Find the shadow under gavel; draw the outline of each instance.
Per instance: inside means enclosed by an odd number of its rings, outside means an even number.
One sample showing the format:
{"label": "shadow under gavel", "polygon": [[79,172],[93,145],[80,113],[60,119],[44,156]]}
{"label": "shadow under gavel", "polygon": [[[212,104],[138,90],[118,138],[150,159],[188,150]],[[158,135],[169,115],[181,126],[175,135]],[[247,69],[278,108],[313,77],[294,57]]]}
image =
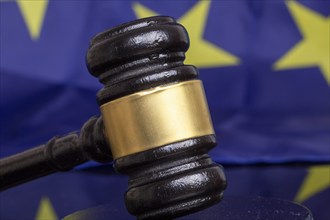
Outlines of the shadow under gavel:
{"label": "shadow under gavel", "polygon": [[217,144],[202,84],[198,77],[198,71],[194,66],[182,64],[189,46],[189,39],[186,30],[171,17],[159,16],[133,21],[98,34],[91,40],[86,59],[88,70],[105,86],[96,95],[103,117],[93,117],[85,123],[79,134],[73,133],[63,137],[55,137],[46,144],[0,160],[0,189],[3,190],[57,171],[66,171],[89,160],[104,162],[114,161],[114,169],[129,176],[128,190],[125,195],[126,209],[139,219],[172,218],[182,216],[209,207],[222,199],[226,183],[225,175],[221,166],[213,162],[207,153]]}

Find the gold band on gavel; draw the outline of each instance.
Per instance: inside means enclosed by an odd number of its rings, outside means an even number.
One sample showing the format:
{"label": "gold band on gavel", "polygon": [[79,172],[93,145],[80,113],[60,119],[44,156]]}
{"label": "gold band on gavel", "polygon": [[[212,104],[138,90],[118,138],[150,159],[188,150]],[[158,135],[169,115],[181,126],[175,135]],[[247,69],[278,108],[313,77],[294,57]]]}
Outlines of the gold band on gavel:
{"label": "gold band on gavel", "polygon": [[172,143],[196,137],[213,134],[214,132],[202,84],[200,80],[193,80],[175,84],[153,88],[132,94],[107,103],[101,106],[101,110],[104,122],[105,130],[105,134],[112,151],[114,159],[161,146]]}

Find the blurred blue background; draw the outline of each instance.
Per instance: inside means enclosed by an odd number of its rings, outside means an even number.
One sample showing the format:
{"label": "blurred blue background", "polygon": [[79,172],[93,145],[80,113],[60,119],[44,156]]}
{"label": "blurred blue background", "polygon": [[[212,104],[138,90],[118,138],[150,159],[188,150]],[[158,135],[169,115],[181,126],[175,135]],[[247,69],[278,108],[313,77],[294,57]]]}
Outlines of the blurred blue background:
{"label": "blurred blue background", "polygon": [[[171,15],[187,28],[191,43],[185,63],[197,66],[204,85],[219,145],[211,152],[212,158],[227,168],[229,187],[226,195],[277,197],[303,203],[311,208],[317,219],[329,219],[330,187],[330,59],[329,55],[330,1],[200,1],[83,1],[19,0],[15,1],[1,1],[0,7],[0,156],[4,157],[43,143],[55,135],[62,135],[79,129],[90,116],[100,114],[95,99],[97,91],[103,86],[88,73],[85,63],[85,56],[91,36],[122,23],[147,16],[160,15]],[[111,165],[105,166],[90,163],[70,173],[58,174],[0,193],[0,219],[54,219],[62,217],[77,210],[105,203],[122,202],[127,182],[126,177],[113,173]]]}

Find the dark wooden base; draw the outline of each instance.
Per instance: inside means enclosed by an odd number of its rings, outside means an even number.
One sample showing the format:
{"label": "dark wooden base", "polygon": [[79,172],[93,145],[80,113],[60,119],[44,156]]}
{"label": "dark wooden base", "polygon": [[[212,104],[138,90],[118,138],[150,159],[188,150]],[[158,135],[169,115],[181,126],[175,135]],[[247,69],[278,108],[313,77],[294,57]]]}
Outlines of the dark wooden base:
{"label": "dark wooden base", "polygon": [[[199,220],[204,219],[211,220],[215,219],[228,220],[247,220],[264,219],[277,220],[281,219],[290,220],[314,220],[311,211],[307,208],[299,204],[279,199],[256,197],[258,198],[232,197],[225,197],[222,202],[205,210],[180,218],[182,220]],[[117,211],[123,209],[115,208],[121,204],[112,203],[92,208],[79,211],[65,217],[64,220],[91,220],[122,219],[129,220],[135,218],[128,214]]]}

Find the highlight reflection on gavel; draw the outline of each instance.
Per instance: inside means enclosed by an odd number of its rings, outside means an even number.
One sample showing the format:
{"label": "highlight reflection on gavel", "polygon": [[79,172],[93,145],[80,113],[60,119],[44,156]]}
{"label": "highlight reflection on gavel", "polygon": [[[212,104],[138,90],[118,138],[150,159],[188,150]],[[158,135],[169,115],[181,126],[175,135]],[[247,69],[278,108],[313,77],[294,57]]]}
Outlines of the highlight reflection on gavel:
{"label": "highlight reflection on gavel", "polygon": [[221,200],[226,184],[224,173],[221,166],[213,162],[207,153],[216,145],[216,141],[201,81],[198,78],[198,70],[193,66],[183,64],[189,44],[187,31],[171,17],[160,16],[137,20],[124,24],[99,34],[92,39],[87,54],[87,65],[91,74],[99,79],[104,86],[96,95],[103,117],[95,117],[86,122],[79,134],[73,133],[61,138],[54,138],[44,145],[10,157],[0,160],[1,190],[58,171],[66,171],[81,163],[91,160],[102,162],[114,161],[114,167],[117,171],[128,175],[130,179],[125,198],[127,210],[139,219],[160,218],[173,218],[194,212],[210,206]]}

